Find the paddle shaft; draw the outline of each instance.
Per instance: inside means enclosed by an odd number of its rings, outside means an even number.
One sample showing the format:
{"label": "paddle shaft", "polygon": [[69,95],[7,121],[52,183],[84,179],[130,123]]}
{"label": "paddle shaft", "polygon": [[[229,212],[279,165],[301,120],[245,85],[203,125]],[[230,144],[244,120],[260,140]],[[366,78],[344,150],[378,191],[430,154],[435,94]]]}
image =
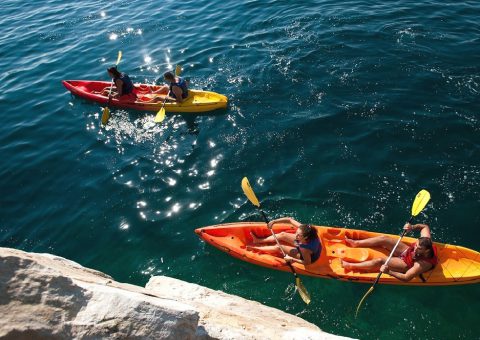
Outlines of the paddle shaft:
{"label": "paddle shaft", "polygon": [[158,123],[162,122],[164,120],[165,116],[165,109],[164,109],[166,101],[167,101],[168,96],[170,92],[170,90],[166,95],[163,101],[162,105],[155,118],[155,122]]}
{"label": "paddle shaft", "polygon": [[169,93],[170,92],[168,92],[163,101],[162,106],[160,110],[164,109],[166,103]]}
{"label": "paddle shaft", "polygon": [[[399,239],[397,241],[389,256],[385,262],[385,265],[389,265],[388,264],[392,257],[394,253],[400,242],[407,232],[407,230],[404,230],[401,235]],[[376,285],[380,278],[383,273],[383,272],[380,271],[377,277],[372,286],[372,290],[375,285]],[[413,216],[411,216],[407,223],[409,224],[412,222]]]}
{"label": "paddle shaft", "polygon": [[[112,78],[111,84],[110,86],[108,98],[107,105],[104,109],[102,115],[101,120],[102,118],[102,124],[107,124],[110,117],[110,112],[109,107],[111,103],[112,96],[112,92],[114,81],[115,78]],[[119,50],[117,60],[115,66],[116,67],[117,67],[122,57],[122,52],[120,51]]]}

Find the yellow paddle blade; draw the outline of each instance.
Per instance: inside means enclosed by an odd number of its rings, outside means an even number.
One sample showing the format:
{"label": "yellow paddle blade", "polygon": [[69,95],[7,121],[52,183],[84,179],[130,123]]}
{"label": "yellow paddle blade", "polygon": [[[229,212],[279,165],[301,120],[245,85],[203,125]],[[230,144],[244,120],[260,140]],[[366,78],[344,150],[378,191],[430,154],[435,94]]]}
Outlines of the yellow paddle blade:
{"label": "yellow paddle blade", "polygon": [[107,124],[110,117],[110,111],[108,107],[105,107],[103,110],[101,120],[102,124],[105,125]]}
{"label": "yellow paddle blade", "polygon": [[416,195],[412,208],[411,215],[413,216],[417,216],[424,208],[429,201],[431,196],[430,197],[430,193],[427,190],[423,189]]}
{"label": "yellow paddle blade", "polygon": [[156,122],[154,123],[161,123],[165,118],[165,109],[162,105],[162,107],[158,112],[156,116],[154,121]]}
{"label": "yellow paddle blade", "polygon": [[178,76],[181,74],[182,70],[181,66],[180,65],[176,65],[175,71],[175,75]]}
{"label": "yellow paddle blade", "polygon": [[248,181],[247,177],[245,177],[242,179],[241,186],[245,194],[249,200],[252,204],[258,207],[260,207],[260,204],[253,190],[250,185],[249,181]]}
{"label": "yellow paddle blade", "polygon": [[360,308],[362,304],[368,295],[373,291],[374,287],[374,284],[367,292],[363,297],[357,307],[355,315],[355,318],[357,318]]}
{"label": "yellow paddle blade", "polygon": [[296,286],[298,290],[299,294],[304,302],[308,305],[311,301],[310,295],[304,286],[299,277],[297,277],[296,280]]}
{"label": "yellow paddle blade", "polygon": [[118,53],[117,62],[116,60],[116,65],[118,65],[122,57],[122,51],[119,51]]}

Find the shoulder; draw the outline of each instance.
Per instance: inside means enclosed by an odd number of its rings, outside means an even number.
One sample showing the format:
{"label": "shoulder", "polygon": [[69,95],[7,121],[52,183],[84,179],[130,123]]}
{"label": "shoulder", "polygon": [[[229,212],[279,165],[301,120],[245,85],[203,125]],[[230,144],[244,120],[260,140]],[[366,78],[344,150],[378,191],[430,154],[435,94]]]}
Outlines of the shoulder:
{"label": "shoulder", "polygon": [[411,268],[416,268],[418,272],[416,273],[419,274],[420,274],[431,269],[433,266],[433,264],[432,263],[422,259],[421,259],[414,261],[414,266]]}

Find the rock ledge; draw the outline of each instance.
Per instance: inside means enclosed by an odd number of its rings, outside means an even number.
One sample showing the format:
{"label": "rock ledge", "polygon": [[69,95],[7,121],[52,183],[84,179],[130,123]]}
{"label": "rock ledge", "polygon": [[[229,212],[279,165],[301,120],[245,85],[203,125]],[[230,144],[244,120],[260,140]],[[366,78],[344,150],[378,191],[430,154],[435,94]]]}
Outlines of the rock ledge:
{"label": "rock ledge", "polygon": [[110,276],[82,266],[72,261],[48,254],[29,253],[9,248],[0,248],[0,334],[0,338],[15,339],[64,339],[81,338],[98,339],[103,338],[186,339],[347,339],[323,332],[316,326],[300,318],[256,302],[164,276],[152,277],[145,288],[114,281]]}

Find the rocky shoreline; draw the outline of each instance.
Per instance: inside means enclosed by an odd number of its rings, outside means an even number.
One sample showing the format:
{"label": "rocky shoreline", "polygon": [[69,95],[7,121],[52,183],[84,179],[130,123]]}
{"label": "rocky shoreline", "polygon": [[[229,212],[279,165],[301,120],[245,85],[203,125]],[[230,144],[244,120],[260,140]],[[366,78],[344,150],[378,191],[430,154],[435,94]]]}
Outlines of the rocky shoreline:
{"label": "rocky shoreline", "polygon": [[334,339],[347,339],[326,333],[316,326],[300,318],[250,300],[165,276],[153,276],[145,287],[116,282],[113,278],[101,272],[86,268],[72,261],[49,254],[30,253],[8,248],[0,248],[0,334],[1,339],[102,339],[106,338],[123,339],[128,338],[151,339]]}

